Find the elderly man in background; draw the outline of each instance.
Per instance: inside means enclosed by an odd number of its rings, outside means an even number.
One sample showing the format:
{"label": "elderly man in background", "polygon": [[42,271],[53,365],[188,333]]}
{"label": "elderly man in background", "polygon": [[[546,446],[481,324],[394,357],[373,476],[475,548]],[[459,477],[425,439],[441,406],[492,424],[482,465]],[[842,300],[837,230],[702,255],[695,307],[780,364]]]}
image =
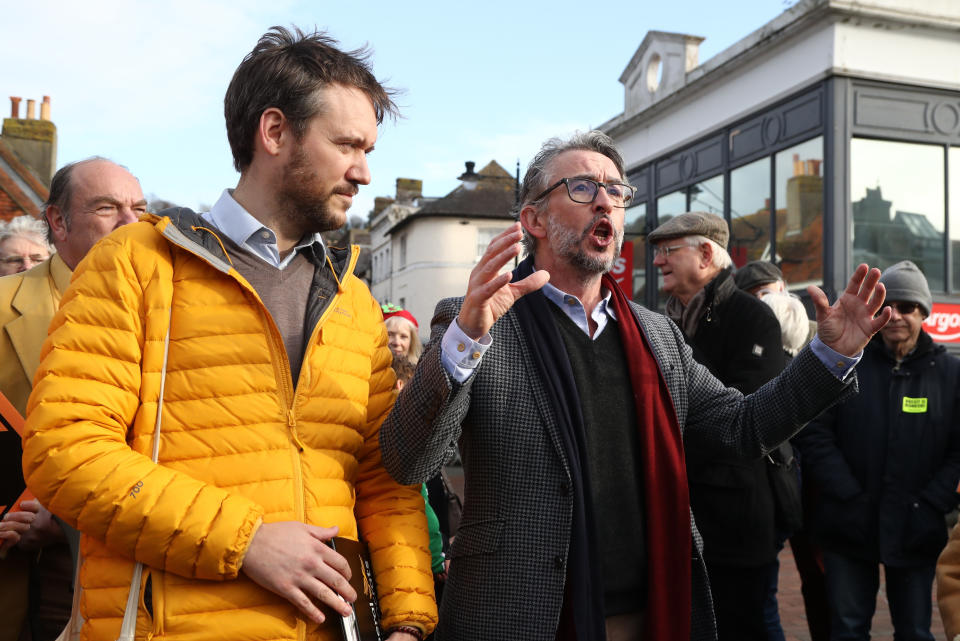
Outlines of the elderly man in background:
{"label": "elderly man in background", "polygon": [[820,495],[811,526],[822,547],[831,615],[831,640],[868,640],[879,587],[879,565],[884,565],[886,596],[897,641],[931,641],[931,591],[936,561],[948,538],[944,515],[957,506],[957,485],[960,478],[960,362],[922,330],[923,321],[931,312],[932,298],[925,276],[912,261],[902,261],[887,268],[880,277],[888,292],[885,307],[891,311],[891,320],[869,344],[857,369],[861,393],[835,406],[810,423],[795,440],[801,449],[804,480],[814,483]]}
{"label": "elderly man in background", "polygon": [[0,221],[0,277],[25,271],[42,262],[50,256],[51,250],[46,238],[46,228],[43,222],[28,215],[22,215],[7,221]]}
{"label": "elderly man in background", "polygon": [[[72,271],[93,245],[116,228],[135,221],[147,208],[138,180],[126,169],[104,158],[95,157],[66,165],[57,171],[52,180],[49,197],[43,208],[46,224],[32,218],[29,225],[19,224],[19,228],[29,228],[32,235],[21,237],[14,247],[24,250],[28,241],[32,247],[23,264],[33,265],[33,259],[51,243],[58,252],[25,271],[0,279],[0,363],[0,390],[20,413],[24,412],[49,324],[70,281]],[[0,561],[0,607],[9,606],[3,611],[13,613],[7,628],[15,639],[28,615],[33,641],[52,639],[58,635],[70,613],[70,591],[73,573],[70,552],[66,542],[71,529],[55,520],[35,499],[21,503],[22,510],[9,512],[0,523],[0,549],[9,550],[6,558]],[[10,238],[0,241],[0,253],[5,255],[10,245]],[[29,616],[27,612],[28,580],[30,584]]]}
{"label": "elderly man in background", "polygon": [[[667,315],[680,327],[695,359],[706,367],[723,383],[748,395],[779,374],[785,366],[779,323],[769,307],[737,287],[733,278],[733,264],[726,250],[729,234],[724,218],[704,212],[687,212],[665,222],[647,236],[654,249],[654,263],[662,272],[664,290],[670,295],[666,304]],[[769,576],[776,571],[777,541],[774,497],[768,476],[766,459],[744,460],[740,457],[718,455],[715,449],[688,442],[685,447],[691,506],[704,542],[704,555],[713,593],[719,640],[724,641],[766,641],[767,633],[764,612]]]}

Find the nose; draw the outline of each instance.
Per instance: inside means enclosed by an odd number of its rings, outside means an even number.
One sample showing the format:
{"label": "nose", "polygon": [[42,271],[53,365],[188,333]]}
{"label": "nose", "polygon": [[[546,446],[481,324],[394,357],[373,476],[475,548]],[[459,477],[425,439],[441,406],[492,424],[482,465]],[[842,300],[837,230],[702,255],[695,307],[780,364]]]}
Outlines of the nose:
{"label": "nose", "polygon": [[594,202],[594,211],[601,211],[609,214],[614,208],[614,203],[607,192],[605,187],[600,187]]}
{"label": "nose", "polygon": [[661,253],[654,251],[654,257],[653,264],[658,267],[663,266],[666,262],[666,257]]}
{"label": "nose", "polygon": [[116,227],[118,227],[138,221],[139,215],[137,211],[130,207],[122,207],[117,218],[117,223]]}
{"label": "nose", "polygon": [[346,177],[351,183],[367,185],[371,182],[371,175],[367,161],[367,157],[365,153],[361,153],[359,158],[353,163],[347,173]]}
{"label": "nose", "polygon": [[31,257],[24,257],[24,272],[43,261],[35,260]]}

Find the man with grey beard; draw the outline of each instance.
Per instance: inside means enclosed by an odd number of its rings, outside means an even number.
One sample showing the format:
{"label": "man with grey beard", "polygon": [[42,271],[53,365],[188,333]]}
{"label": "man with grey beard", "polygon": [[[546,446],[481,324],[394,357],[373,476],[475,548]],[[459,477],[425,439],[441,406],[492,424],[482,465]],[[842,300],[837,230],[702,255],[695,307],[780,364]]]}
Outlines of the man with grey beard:
{"label": "man with grey beard", "polygon": [[[853,358],[890,314],[873,319],[883,300],[878,271],[860,265],[843,296],[831,307],[819,288],[810,294],[817,305],[822,343],[802,352],[783,376],[750,397],[726,387],[694,359],[679,330],[668,319],[628,301],[609,274],[622,242],[625,209],[635,192],[625,180],[622,157],[608,136],[595,131],[546,142],[528,168],[520,193],[519,222],[495,238],[471,274],[465,297],[440,301],[433,323],[431,340],[379,435],[385,468],[401,483],[420,483],[434,476],[459,440],[465,476],[465,499],[436,635],[439,641],[591,639],[679,641],[715,639],[713,611],[702,558],[702,544],[691,517],[684,461],[684,442],[695,442],[730,455],[757,459],[851,389]],[[520,253],[521,236],[529,256],[512,273],[499,272]]]}

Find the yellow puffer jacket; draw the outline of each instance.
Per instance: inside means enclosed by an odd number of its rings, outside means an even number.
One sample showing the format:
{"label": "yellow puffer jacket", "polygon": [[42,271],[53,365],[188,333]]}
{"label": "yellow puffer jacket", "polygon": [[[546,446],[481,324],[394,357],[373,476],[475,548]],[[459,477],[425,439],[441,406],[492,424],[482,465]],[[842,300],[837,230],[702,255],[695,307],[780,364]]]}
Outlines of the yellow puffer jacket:
{"label": "yellow puffer jacket", "polygon": [[[392,406],[394,378],[380,310],[362,282],[351,274],[359,250],[341,251],[317,274],[333,284],[327,300],[320,303],[296,389],[279,331],[255,291],[229,263],[218,237],[190,210],[180,210],[165,218],[154,217],[122,228],[99,243],[77,269],[45,343],[28,408],[23,468],[29,487],[49,509],[82,532],[81,605],[84,639],[113,641],[118,635],[135,559],[144,563],[137,638],[178,639],[331,639],[340,617],[331,616],[321,629],[305,620],[291,604],[249,580],[239,569],[258,523],[291,520],[339,528],[341,536],[364,538],[369,545],[380,592],[384,628],[408,623],[429,631],[437,622],[423,503],[418,488],[396,485],[381,465],[378,443],[379,426]],[[158,465],[150,461],[167,326],[171,327]]]}

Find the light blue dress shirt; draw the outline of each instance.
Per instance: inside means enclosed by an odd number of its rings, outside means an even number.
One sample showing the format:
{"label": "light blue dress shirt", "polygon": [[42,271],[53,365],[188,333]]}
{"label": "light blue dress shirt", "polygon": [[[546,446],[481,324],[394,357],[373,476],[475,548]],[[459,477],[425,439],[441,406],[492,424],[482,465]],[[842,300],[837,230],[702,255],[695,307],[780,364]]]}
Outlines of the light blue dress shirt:
{"label": "light blue dress shirt", "polygon": [[201,214],[201,218],[208,221],[237,245],[246,249],[269,264],[281,270],[285,269],[300,250],[318,242],[321,255],[325,255],[325,245],[319,233],[306,236],[299,241],[288,255],[281,260],[275,233],[265,226],[241,206],[232,196],[233,189],[225,189],[219,199],[208,212]]}

